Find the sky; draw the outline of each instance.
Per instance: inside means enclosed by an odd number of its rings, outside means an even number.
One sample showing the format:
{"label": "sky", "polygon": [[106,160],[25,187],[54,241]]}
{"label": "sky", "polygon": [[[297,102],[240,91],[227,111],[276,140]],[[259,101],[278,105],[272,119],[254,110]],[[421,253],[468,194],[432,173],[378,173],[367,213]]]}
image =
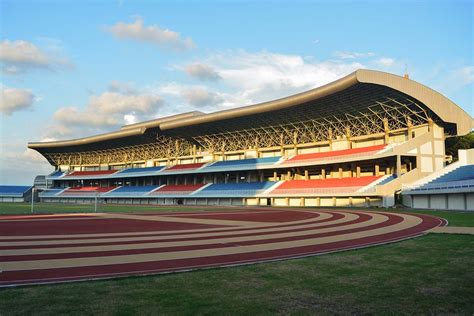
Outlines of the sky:
{"label": "sky", "polygon": [[267,101],[307,90],[331,82],[360,68],[374,69],[402,75],[407,71],[411,78],[445,95],[473,116],[474,48],[473,33],[474,1],[182,1],[50,1],[0,0],[0,184],[30,185],[36,175],[49,174],[53,169],[40,154],[27,148],[27,142],[72,139],[120,129],[122,125],[194,110],[210,112]]}

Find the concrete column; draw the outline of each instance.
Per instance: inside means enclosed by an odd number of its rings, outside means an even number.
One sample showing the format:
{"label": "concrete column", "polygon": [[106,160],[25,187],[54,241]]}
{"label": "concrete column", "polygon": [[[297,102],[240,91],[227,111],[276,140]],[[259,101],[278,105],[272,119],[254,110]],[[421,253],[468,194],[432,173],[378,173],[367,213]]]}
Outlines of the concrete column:
{"label": "concrete column", "polygon": [[396,173],[397,177],[401,176],[401,157],[402,156],[398,155],[396,157]]}
{"label": "concrete column", "polygon": [[237,174],[236,172],[236,183],[239,183],[240,179],[239,177],[240,177],[238,172]]}
{"label": "concrete column", "polygon": [[300,206],[305,206],[305,198],[301,197],[300,200]]}
{"label": "concrete column", "polygon": [[288,171],[287,174],[287,180],[291,180],[292,174],[291,176],[291,171]]}
{"label": "concrete column", "polygon": [[278,175],[277,177],[277,173],[275,170],[273,173],[273,181],[277,181]]}
{"label": "concrete column", "polygon": [[317,197],[316,200],[316,206],[320,207],[321,205],[321,201],[320,197]]}
{"label": "concrete column", "polygon": [[305,180],[309,180],[309,174],[308,170],[304,170],[304,174]]}
{"label": "concrete column", "polygon": [[383,119],[384,132],[385,136],[384,134],[384,143],[387,144],[389,143],[389,128],[388,119],[386,118]]}
{"label": "concrete column", "polygon": [[356,168],[356,177],[359,178],[360,178],[361,174],[361,168],[362,167],[358,166]]}
{"label": "concrete column", "polygon": [[412,139],[413,138],[412,135],[412,126],[413,128],[412,122],[410,118],[408,118],[407,121],[407,131],[408,135],[407,136],[408,140]]}
{"label": "concrete column", "polygon": [[379,176],[380,172],[380,168],[379,164],[375,164],[375,173],[374,171],[375,175],[375,176]]}
{"label": "concrete column", "polygon": [[328,130],[328,136],[329,150],[332,151],[332,143],[333,135],[332,130],[330,127]]}
{"label": "concrete column", "polygon": [[321,177],[322,179],[326,179],[326,169],[322,168],[324,169],[321,169]]}
{"label": "concrete column", "polygon": [[343,169],[344,168],[340,167],[338,169],[338,178],[341,179],[343,178]]}
{"label": "concrete column", "polygon": [[290,205],[290,201],[289,197],[286,197],[285,200],[285,205],[288,206]]}

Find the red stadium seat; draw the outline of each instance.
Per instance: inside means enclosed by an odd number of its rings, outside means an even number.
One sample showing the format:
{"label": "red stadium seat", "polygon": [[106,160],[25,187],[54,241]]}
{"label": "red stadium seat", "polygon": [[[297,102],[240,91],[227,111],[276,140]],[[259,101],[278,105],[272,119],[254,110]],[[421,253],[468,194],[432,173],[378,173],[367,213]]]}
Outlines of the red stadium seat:
{"label": "red stadium seat", "polygon": [[369,153],[379,151],[385,148],[387,145],[376,145],[373,146],[358,148],[331,151],[327,152],[314,153],[304,154],[297,155],[284,162],[287,163],[292,163],[297,162],[303,160],[313,160],[330,158],[349,155]]}
{"label": "red stadium seat", "polygon": [[275,189],[268,194],[291,194],[289,195],[298,194],[319,194],[327,192],[352,192],[364,187],[381,178],[381,176],[365,176],[367,177],[353,178],[331,179],[299,180],[289,180],[284,182]]}
{"label": "red stadium seat", "polygon": [[98,171],[74,171],[71,173],[65,176],[66,177],[86,176],[107,175],[112,174],[117,172],[117,170],[102,170]]}
{"label": "red stadium seat", "polygon": [[193,163],[189,164],[182,164],[173,166],[166,169],[166,171],[172,171],[183,170],[196,169],[201,167],[206,164],[204,163]]}

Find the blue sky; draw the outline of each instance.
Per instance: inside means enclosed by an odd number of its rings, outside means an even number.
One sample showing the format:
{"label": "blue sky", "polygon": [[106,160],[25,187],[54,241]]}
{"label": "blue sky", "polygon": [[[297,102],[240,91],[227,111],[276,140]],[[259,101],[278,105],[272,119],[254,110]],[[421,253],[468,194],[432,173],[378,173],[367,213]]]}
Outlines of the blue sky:
{"label": "blue sky", "polygon": [[114,130],[124,124],[194,110],[208,112],[265,101],[303,91],[330,82],[359,68],[377,69],[403,75],[406,66],[411,78],[443,93],[473,116],[473,102],[474,65],[473,58],[473,27],[474,7],[471,1],[208,1],[0,1],[0,56],[2,97],[0,107],[0,184],[31,184],[35,175],[50,173],[52,169],[42,157],[25,148],[28,141],[68,139]]}

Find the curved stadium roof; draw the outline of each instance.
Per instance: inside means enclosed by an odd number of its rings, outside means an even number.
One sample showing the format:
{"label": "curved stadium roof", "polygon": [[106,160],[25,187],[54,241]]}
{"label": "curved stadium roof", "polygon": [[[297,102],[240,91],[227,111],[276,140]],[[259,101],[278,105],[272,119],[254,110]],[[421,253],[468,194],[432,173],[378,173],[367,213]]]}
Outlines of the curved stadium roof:
{"label": "curved stadium roof", "polygon": [[262,127],[328,117],[335,117],[348,114],[356,115],[365,111],[378,100],[384,99],[399,100],[412,100],[422,107],[436,122],[455,135],[463,135],[468,133],[474,126],[472,117],[450,100],[441,94],[421,84],[409,79],[388,73],[370,70],[358,70],[342,78],[320,87],[298,94],[268,102],[206,114],[201,112],[191,112],[130,125],[123,126],[119,131],[77,139],[51,142],[31,142],[27,146],[40,152],[60,152],[83,151],[141,144],[151,142],[156,134],[185,138],[191,138],[196,136],[222,133],[258,127]]}

